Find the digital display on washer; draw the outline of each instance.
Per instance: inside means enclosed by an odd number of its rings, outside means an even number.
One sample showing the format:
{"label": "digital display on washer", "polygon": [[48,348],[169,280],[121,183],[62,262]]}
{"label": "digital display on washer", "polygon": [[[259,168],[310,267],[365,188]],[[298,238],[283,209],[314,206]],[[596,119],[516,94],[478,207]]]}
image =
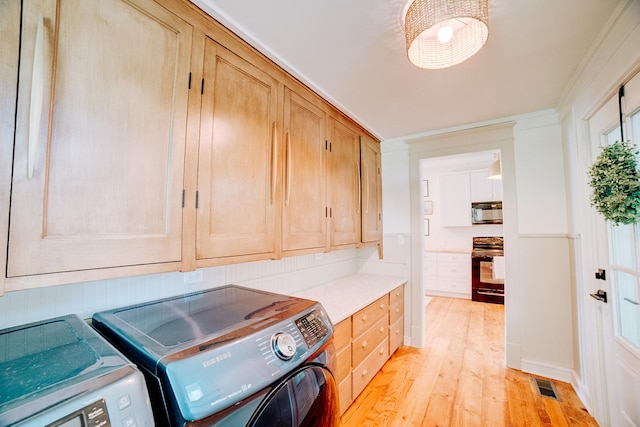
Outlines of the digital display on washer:
{"label": "digital display on washer", "polygon": [[305,341],[309,348],[313,347],[316,343],[327,335],[329,331],[321,316],[317,309],[314,310],[294,322],[300,331]]}

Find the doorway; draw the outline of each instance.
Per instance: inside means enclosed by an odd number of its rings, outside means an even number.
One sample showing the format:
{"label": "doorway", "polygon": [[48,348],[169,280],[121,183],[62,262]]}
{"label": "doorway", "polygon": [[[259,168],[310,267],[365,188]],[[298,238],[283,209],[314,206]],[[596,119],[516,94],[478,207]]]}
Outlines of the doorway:
{"label": "doorway", "polygon": [[[502,203],[503,193],[501,179],[489,179],[489,170],[500,158],[500,150],[484,150],[453,155],[420,159],[420,166],[422,205],[418,215],[422,215],[423,223],[422,245],[424,253],[422,260],[422,285],[426,297],[435,296],[445,296],[469,299],[473,299],[472,292],[473,273],[471,256],[475,239],[479,237],[494,237],[502,239],[504,235],[502,223],[473,224],[472,203]],[[501,273],[489,262],[492,276]]]}

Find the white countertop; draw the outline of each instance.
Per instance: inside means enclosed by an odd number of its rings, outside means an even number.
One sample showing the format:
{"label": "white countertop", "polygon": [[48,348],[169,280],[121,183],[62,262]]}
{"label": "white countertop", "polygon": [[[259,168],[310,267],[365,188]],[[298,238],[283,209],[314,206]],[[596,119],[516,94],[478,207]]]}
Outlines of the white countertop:
{"label": "white countertop", "polygon": [[322,304],[332,322],[336,324],[358,311],[399,286],[407,282],[407,278],[397,277],[372,275],[356,274],[310,288],[295,294],[293,296],[317,301]]}

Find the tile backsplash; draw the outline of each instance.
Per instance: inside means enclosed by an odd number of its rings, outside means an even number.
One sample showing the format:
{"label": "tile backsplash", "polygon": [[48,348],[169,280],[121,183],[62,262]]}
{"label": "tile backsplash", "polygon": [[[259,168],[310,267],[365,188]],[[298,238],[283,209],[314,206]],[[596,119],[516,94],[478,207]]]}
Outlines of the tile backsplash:
{"label": "tile backsplash", "polygon": [[202,269],[203,281],[191,284],[184,284],[184,273],[176,272],[72,284],[9,292],[0,298],[0,329],[76,312],[81,318],[90,318],[95,312],[151,300],[233,284],[281,293],[292,294],[332,280],[358,273],[409,277],[406,259],[402,250],[398,251],[393,248],[396,241],[394,237],[385,240],[385,251],[390,251],[390,256],[385,252],[385,260],[378,260],[376,247],[368,247],[286,258],[279,260],[269,260],[219,266]]}

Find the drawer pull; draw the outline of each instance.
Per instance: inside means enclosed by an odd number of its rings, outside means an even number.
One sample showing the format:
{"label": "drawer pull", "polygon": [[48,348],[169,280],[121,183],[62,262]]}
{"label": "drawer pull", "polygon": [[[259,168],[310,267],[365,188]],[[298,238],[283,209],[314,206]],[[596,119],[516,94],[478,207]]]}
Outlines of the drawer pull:
{"label": "drawer pull", "polygon": [[385,331],[384,325],[383,327],[382,325],[379,329],[379,332],[382,333]]}
{"label": "drawer pull", "polygon": [[379,354],[382,355],[384,354],[385,349],[381,347],[379,351]]}
{"label": "drawer pull", "polygon": [[367,315],[365,314],[366,315],[362,315],[361,319],[364,323],[367,319]]}
{"label": "drawer pull", "polygon": [[361,345],[363,347],[361,348],[366,348],[368,344],[365,340]]}
{"label": "drawer pull", "polygon": [[361,376],[364,377],[366,376],[368,371],[366,369],[362,372]]}
{"label": "drawer pull", "polygon": [[383,303],[380,304],[380,309],[384,309],[385,308],[385,304]]}

